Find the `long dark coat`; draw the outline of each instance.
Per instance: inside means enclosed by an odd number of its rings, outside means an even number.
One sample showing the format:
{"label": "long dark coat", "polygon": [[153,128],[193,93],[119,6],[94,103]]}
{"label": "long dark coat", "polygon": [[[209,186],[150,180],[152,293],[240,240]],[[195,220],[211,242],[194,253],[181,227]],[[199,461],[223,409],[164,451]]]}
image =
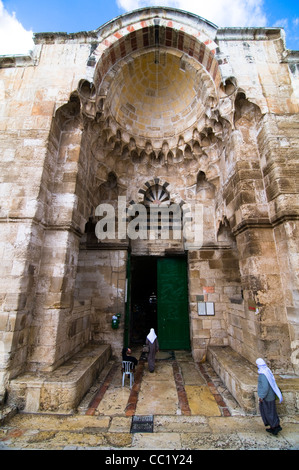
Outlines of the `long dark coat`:
{"label": "long dark coat", "polygon": [[146,341],[146,345],[150,346],[149,347],[148,360],[148,367],[150,372],[154,372],[155,366],[155,357],[156,353],[159,349],[159,345],[157,337],[153,343],[151,343],[147,337]]}

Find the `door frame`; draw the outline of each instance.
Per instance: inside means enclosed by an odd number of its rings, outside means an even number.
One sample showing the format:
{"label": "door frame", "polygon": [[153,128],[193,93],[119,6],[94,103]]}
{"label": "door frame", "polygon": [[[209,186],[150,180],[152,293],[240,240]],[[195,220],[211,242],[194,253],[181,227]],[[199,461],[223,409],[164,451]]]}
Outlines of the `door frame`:
{"label": "door frame", "polygon": [[[132,320],[132,258],[144,258],[151,257],[156,259],[157,292],[157,298],[159,289],[158,284],[158,265],[159,259],[185,259],[186,277],[186,313],[188,321],[188,347],[182,349],[192,350],[191,349],[190,318],[189,286],[188,278],[189,274],[188,265],[188,256],[184,254],[177,255],[163,256],[141,255],[132,255],[128,252],[127,269],[126,294],[125,313],[124,340],[124,346],[127,347],[130,345],[131,338],[130,337],[130,324]],[[158,298],[157,301],[157,323],[159,326],[159,315]],[[157,335],[159,335],[159,331],[156,331]]]}

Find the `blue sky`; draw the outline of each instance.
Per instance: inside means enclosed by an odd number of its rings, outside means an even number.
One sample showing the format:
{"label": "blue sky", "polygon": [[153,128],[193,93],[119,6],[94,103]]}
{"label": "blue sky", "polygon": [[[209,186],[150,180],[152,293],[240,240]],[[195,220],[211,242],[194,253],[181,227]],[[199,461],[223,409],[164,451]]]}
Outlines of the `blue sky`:
{"label": "blue sky", "polygon": [[0,55],[12,53],[23,53],[31,48],[32,32],[73,32],[94,30],[115,17],[137,8],[156,5],[179,8],[197,14],[221,27],[240,26],[284,27],[286,35],[286,45],[288,49],[299,50],[299,11],[298,0],[283,1],[270,0],[121,0],[0,0]]}

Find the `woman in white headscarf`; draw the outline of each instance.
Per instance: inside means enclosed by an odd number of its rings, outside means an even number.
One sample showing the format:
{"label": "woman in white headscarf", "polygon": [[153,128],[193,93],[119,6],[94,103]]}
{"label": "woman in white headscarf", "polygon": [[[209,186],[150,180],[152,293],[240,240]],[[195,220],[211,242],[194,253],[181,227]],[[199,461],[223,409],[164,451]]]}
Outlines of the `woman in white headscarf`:
{"label": "woman in white headscarf", "polygon": [[258,387],[259,407],[262,419],[265,425],[271,427],[265,430],[275,435],[282,430],[276,408],[275,399],[275,394],[279,398],[280,404],[283,400],[281,392],[278,387],[275,380],[274,375],[268,367],[263,359],[260,358],[256,360],[259,375],[258,380]]}
{"label": "woman in white headscarf", "polygon": [[155,358],[156,352],[160,351],[159,350],[159,346],[157,336],[153,328],[152,327],[149,334],[148,334],[146,339],[146,343],[149,347],[148,362],[148,366],[150,373],[154,372],[155,366]]}

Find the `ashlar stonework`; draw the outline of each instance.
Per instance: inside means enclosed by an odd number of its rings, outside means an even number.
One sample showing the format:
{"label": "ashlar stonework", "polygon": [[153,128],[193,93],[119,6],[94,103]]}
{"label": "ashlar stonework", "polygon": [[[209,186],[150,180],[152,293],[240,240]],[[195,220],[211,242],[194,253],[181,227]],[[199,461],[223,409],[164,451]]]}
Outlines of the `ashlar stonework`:
{"label": "ashlar stonework", "polygon": [[[54,33],[36,34],[32,56],[0,57],[1,202],[0,273],[0,394],[2,403],[9,397],[24,404],[24,385],[29,381],[41,401],[39,409],[44,410],[45,383],[34,382],[34,377],[49,376],[62,368],[88,348],[109,345],[114,356],[119,355],[124,344],[132,343],[138,327],[142,338],[147,320],[137,304],[136,279],[140,276],[144,300],[147,284],[150,289],[154,278],[159,292],[159,282],[152,267],[160,258],[184,259],[187,267],[188,341],[195,361],[205,361],[209,347],[229,347],[252,364],[262,355],[276,372],[299,374],[299,214],[298,183],[299,124],[299,52],[286,50],[283,30],[276,28],[219,28],[202,18],[174,9],[157,7],[138,10],[119,17],[90,32],[72,34]],[[122,197],[128,208],[140,203],[148,212],[152,206],[200,207],[202,216],[202,240],[199,246],[188,246],[184,238],[162,238],[163,224],[158,221],[155,238],[120,237],[117,229],[124,221],[117,204]],[[100,240],[96,237],[97,207],[102,204],[111,205],[115,213],[116,238]],[[158,297],[154,319],[159,337],[171,338],[175,318],[164,325]],[[94,374],[86,374],[85,387],[80,384],[81,396],[91,384]],[[111,317],[119,313],[118,328],[112,329]],[[212,314],[204,315],[205,308],[212,309]],[[127,214],[126,223],[135,220]]]}

